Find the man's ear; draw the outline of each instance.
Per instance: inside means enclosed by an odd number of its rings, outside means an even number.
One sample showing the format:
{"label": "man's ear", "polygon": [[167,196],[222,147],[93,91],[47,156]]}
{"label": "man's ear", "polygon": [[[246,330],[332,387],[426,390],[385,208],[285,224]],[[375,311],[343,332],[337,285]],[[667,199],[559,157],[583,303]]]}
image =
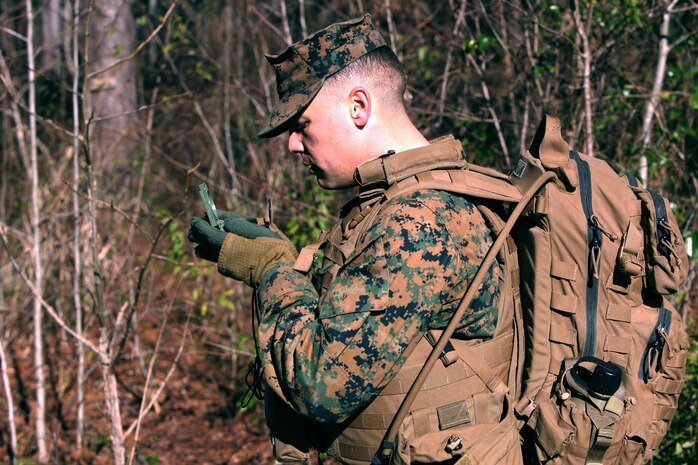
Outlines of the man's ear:
{"label": "man's ear", "polygon": [[350,91],[349,99],[350,101],[350,117],[357,128],[362,129],[365,127],[369,120],[371,112],[371,98],[368,90],[362,87],[356,87]]}

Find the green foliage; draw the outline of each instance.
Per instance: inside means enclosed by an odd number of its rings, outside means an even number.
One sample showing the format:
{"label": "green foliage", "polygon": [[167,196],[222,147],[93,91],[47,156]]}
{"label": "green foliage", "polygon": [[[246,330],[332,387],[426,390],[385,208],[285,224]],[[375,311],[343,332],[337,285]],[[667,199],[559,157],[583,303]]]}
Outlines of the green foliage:
{"label": "green foliage", "polygon": [[99,453],[103,448],[111,443],[111,439],[108,434],[102,433],[104,434],[91,434],[87,436],[87,448],[92,451]]}
{"label": "green foliage", "polygon": [[298,196],[303,206],[300,212],[290,219],[286,224],[286,229],[288,237],[298,249],[317,240],[321,232],[330,228],[333,223],[332,216],[329,209],[333,195],[330,191],[326,191],[313,182],[311,188],[307,191],[302,193]]}

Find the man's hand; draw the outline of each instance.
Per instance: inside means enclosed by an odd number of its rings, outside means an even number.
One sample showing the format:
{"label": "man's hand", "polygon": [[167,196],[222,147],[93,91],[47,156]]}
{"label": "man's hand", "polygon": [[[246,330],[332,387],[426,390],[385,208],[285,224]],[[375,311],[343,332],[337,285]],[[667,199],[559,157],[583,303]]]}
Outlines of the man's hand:
{"label": "man's hand", "polygon": [[217,230],[202,218],[194,217],[190,220],[189,240],[199,244],[195,250],[198,257],[218,263],[219,272],[224,275],[243,282],[254,287],[269,268],[280,261],[295,261],[297,253],[294,247],[278,228],[272,224],[268,227],[261,224],[257,219],[232,212],[219,211],[219,217],[223,220],[225,232]]}

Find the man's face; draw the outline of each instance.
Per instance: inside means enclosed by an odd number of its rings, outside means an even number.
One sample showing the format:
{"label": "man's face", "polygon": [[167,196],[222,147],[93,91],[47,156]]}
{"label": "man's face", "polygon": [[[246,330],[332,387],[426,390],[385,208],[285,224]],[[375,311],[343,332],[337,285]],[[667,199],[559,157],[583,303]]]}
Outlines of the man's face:
{"label": "man's face", "polygon": [[356,167],[359,163],[357,150],[352,145],[352,138],[357,134],[351,131],[356,129],[349,116],[349,110],[345,102],[322,89],[304,112],[293,123],[289,131],[288,148],[290,152],[299,155],[303,164],[309,167],[309,172],[316,176],[319,185],[326,189],[336,189],[354,186],[353,174]]}

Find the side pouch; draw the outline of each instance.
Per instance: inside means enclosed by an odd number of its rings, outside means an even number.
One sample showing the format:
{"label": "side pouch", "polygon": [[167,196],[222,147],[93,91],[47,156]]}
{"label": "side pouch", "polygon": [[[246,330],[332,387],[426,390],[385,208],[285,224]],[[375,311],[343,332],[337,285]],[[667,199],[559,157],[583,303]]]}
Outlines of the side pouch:
{"label": "side pouch", "polygon": [[527,456],[535,456],[534,461],[554,465],[584,465],[588,463],[618,464],[629,465],[642,463],[642,455],[646,442],[646,433],[629,430],[634,413],[626,409],[624,376],[622,368],[588,355],[577,360],[567,359],[560,377],[565,388],[559,386],[550,398],[540,404],[532,415],[523,432]]}
{"label": "side pouch", "polygon": [[493,465],[506,464],[515,465],[523,463],[517,426],[508,395],[501,393],[487,393],[474,396],[482,396],[481,401],[487,396],[487,403],[498,408],[488,408],[492,422],[479,422],[463,424],[443,430],[416,435],[412,417],[408,416],[398,434],[395,450],[391,458],[391,465],[445,464],[468,465],[472,464],[485,465]]}
{"label": "side pouch", "polygon": [[661,295],[674,294],[686,277],[688,268],[688,257],[679,226],[667,199],[652,190],[634,187],[633,190],[642,203],[642,225],[645,236],[645,251],[647,263],[647,273],[648,287]]}

